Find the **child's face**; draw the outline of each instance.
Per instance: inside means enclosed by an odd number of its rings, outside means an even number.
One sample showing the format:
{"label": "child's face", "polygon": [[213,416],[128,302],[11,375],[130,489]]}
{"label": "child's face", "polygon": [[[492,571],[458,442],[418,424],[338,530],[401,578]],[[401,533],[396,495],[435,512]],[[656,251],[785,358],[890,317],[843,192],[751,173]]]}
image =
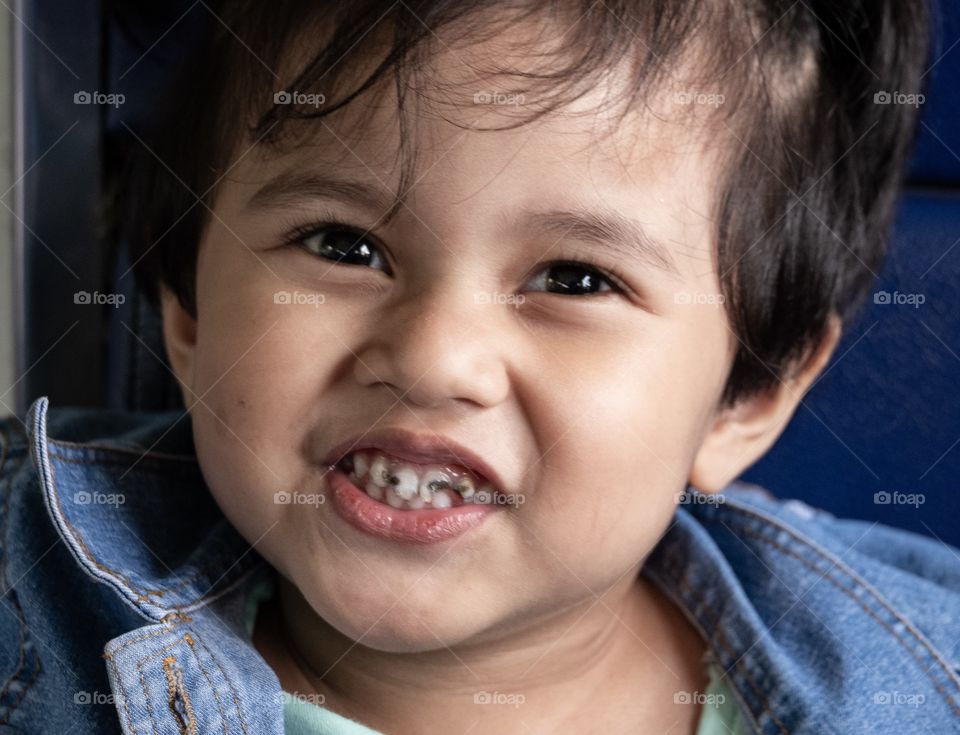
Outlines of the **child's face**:
{"label": "child's face", "polygon": [[[677,497],[695,473],[729,479],[756,457],[749,445],[740,457],[708,448],[719,429],[716,411],[736,343],[719,300],[711,217],[717,174],[713,157],[689,125],[629,117],[611,136],[603,136],[610,115],[552,115],[511,131],[473,132],[425,114],[410,130],[420,154],[411,195],[393,223],[377,226],[397,182],[395,103],[388,96],[375,110],[362,101],[318,124],[316,142],[277,158],[261,147],[242,147],[220,188],[198,257],[196,323],[167,296],[164,311],[168,351],[185,391],[204,477],[228,518],[271,564],[296,585],[315,611],[343,634],[385,651],[421,650],[494,638],[630,581],[670,521]],[[441,544],[405,544],[364,534],[341,519],[330,503],[299,505],[274,502],[279,491],[326,495],[325,457],[336,444],[374,427],[397,427],[453,439],[483,457],[524,502],[502,507],[469,533]],[[667,250],[666,257],[620,257],[570,231],[525,222],[526,213],[573,209],[594,213],[609,209],[636,223]],[[366,231],[389,265],[340,265],[283,242],[296,227],[321,222],[331,214]],[[548,292],[543,277],[555,260],[571,260],[618,272],[627,292],[580,296]],[[250,200],[273,177],[295,173],[339,178],[372,188],[386,203],[374,207],[358,198],[322,198],[307,185],[260,203]],[[457,114],[462,124],[503,125],[513,109],[474,103],[467,91]],[[275,293],[324,296],[278,305]],[[606,90],[597,89],[577,107],[591,110]]]}

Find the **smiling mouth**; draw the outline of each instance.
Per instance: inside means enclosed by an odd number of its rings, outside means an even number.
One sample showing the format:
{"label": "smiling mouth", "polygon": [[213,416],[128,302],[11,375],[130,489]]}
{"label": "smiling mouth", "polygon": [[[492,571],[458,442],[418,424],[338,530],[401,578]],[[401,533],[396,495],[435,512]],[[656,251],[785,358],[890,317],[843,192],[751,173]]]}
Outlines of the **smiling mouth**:
{"label": "smiling mouth", "polygon": [[358,489],[364,492],[372,499],[400,510],[445,509],[469,504],[484,505],[498,504],[499,492],[488,480],[465,468],[449,464],[421,464],[399,459],[379,449],[356,450],[347,455],[336,465]]}

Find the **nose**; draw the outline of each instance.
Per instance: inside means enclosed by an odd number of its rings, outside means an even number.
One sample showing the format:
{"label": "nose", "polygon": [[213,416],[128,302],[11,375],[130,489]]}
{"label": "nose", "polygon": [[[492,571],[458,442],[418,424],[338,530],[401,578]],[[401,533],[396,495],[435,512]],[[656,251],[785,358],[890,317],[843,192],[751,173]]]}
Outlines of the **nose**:
{"label": "nose", "polygon": [[503,339],[497,335],[498,315],[493,312],[504,308],[477,302],[465,289],[454,289],[447,285],[409,294],[400,302],[392,302],[374,328],[374,335],[356,355],[354,375],[363,386],[386,385],[405,403],[432,408],[452,402],[467,402],[484,407],[492,406],[504,400],[509,389]]}

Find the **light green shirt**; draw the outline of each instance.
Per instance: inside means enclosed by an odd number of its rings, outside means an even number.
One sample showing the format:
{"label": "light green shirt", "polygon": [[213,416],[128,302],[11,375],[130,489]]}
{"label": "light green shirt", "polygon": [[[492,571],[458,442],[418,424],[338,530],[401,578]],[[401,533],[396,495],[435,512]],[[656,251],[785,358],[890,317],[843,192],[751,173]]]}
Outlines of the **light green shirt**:
{"label": "light green shirt", "polygon": [[[306,699],[283,691],[284,735],[384,735]],[[706,667],[709,675],[709,685],[702,697],[701,717],[696,735],[749,735],[749,731],[734,698],[719,669],[711,663]],[[274,587],[271,579],[264,579],[254,590],[249,599],[246,622],[248,634],[252,634],[259,604],[273,595]]]}

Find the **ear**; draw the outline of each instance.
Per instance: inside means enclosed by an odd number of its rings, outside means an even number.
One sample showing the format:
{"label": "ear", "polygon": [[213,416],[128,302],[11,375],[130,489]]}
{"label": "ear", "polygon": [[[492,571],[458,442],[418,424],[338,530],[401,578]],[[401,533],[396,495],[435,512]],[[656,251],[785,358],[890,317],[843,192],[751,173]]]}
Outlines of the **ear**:
{"label": "ear", "polygon": [[788,377],[768,391],[747,397],[734,406],[721,409],[715,416],[714,425],[705,438],[694,460],[688,483],[701,492],[710,493],[720,491],[765,454],[782,433],[803,397],[827,363],[837,344],[842,330],[839,318],[832,315],[825,334],[818,347],[816,354],[802,370]]}
{"label": "ear", "polygon": [[182,305],[176,295],[166,287],[162,285],[160,295],[163,335],[167,358],[179,384],[185,406],[189,408],[194,404],[193,380],[197,329],[196,319]]}

